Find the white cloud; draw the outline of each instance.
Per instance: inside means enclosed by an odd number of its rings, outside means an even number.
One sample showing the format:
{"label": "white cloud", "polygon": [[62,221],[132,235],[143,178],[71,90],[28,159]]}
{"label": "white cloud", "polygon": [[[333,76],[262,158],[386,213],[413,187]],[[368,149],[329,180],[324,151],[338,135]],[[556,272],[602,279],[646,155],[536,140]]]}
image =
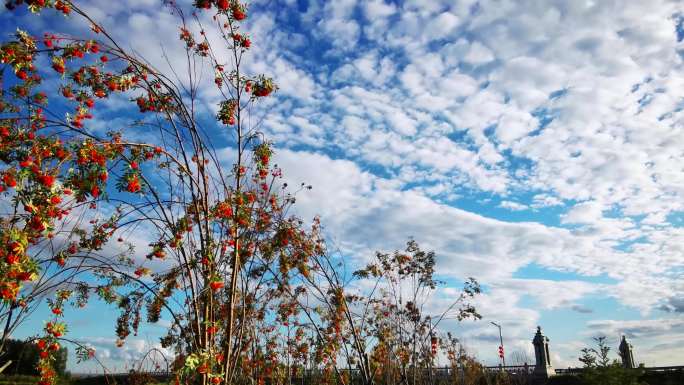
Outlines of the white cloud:
{"label": "white cloud", "polygon": [[594,201],[590,201],[574,205],[571,210],[563,216],[563,223],[588,224],[593,223],[598,221],[602,218],[603,214],[602,212],[603,208],[599,202]]}
{"label": "white cloud", "polygon": [[[524,293],[531,294],[540,285],[556,300],[536,298],[544,309],[571,308],[599,287],[581,283],[557,283],[510,279],[515,271],[530,262],[587,276],[606,274],[620,283],[600,288],[603,294],[646,313],[684,294],[672,272],[681,269],[683,231],[666,222],[669,214],[683,209],[684,185],[683,85],[681,42],[677,42],[671,16],[680,7],[677,1],[627,2],[580,2],[492,1],[468,2],[408,1],[401,5],[375,0],[309,3],[298,35],[282,31],[271,14],[250,14],[248,28],[254,42],[253,57],[244,64],[250,71],[272,73],[282,89],[259,112],[271,108],[260,129],[279,144],[277,155],[292,185],[311,183],[315,189],[300,195],[296,209],[307,219],[319,213],[330,236],[355,258],[361,259],[374,249],[398,249],[409,235],[438,252],[440,272],[455,278],[473,274],[487,283],[505,281],[481,299],[482,311],[517,325],[514,334],[522,348],[542,311],[517,305]],[[162,70],[168,67],[161,55],[160,39],[177,36],[176,22],[166,11],[151,10],[142,2],[114,4],[104,8],[88,2],[89,12]],[[548,209],[565,212],[557,218],[565,229],[536,223],[509,223],[444,203],[444,197],[472,198],[478,194],[492,194],[502,199],[500,206],[513,210],[535,208],[543,222]],[[653,322],[658,332],[641,335],[650,345],[649,359],[666,357],[656,351],[660,336],[679,328],[668,320]],[[317,64],[304,48],[319,41],[333,46]],[[212,86],[201,89],[202,100],[212,107],[218,96]],[[172,64],[185,61],[181,50],[171,49],[164,46]],[[596,324],[588,327],[616,332],[616,323]],[[529,163],[529,169],[518,170],[512,157]],[[317,153],[290,150],[301,145],[315,148]],[[475,327],[469,337],[485,333]],[[550,118],[541,129],[542,114]],[[580,346],[568,341],[567,350]],[[675,346],[667,352],[682,353]]]}
{"label": "white cloud", "polygon": [[441,39],[449,36],[454,29],[459,25],[460,21],[458,17],[452,13],[446,11],[433,18],[428,23],[424,31],[424,35],[429,39]]}
{"label": "white cloud", "polygon": [[[97,359],[106,367],[108,371],[115,373],[123,373],[134,367],[136,368],[140,367],[148,371],[158,370],[156,366],[157,364],[163,371],[166,367],[166,363],[172,359],[174,355],[172,351],[162,348],[158,342],[152,342],[146,339],[138,338],[129,338],[124,345],[120,347],[116,346],[116,338],[109,337],[91,336],[92,337],[80,338],[77,341],[87,347],[94,349]],[[94,370],[98,372],[102,370],[97,363],[91,360],[73,368],[79,371]]]}
{"label": "white cloud", "polygon": [[511,201],[502,201],[499,205],[499,207],[508,209],[514,211],[519,211],[526,210],[529,208],[526,205]]}
{"label": "white cloud", "polygon": [[463,61],[474,65],[484,64],[485,63],[490,62],[495,59],[495,58],[491,50],[489,50],[486,46],[479,42],[475,42],[470,45],[467,53],[463,59]]}
{"label": "white cloud", "polygon": [[561,206],[563,203],[563,201],[553,196],[546,194],[538,194],[533,197],[532,207],[536,209],[546,207]]}
{"label": "white cloud", "polygon": [[364,6],[365,14],[368,20],[372,21],[377,18],[383,18],[391,15],[395,13],[396,9],[395,5],[391,3],[387,3],[382,0],[372,0],[364,2]]}
{"label": "white cloud", "polygon": [[613,352],[617,351],[620,338],[625,335],[634,348],[634,356],[637,363],[644,363],[648,366],[655,366],[676,365],[680,362],[676,359],[684,354],[682,333],[684,332],[684,321],[676,318],[665,318],[661,319],[631,320],[594,320],[588,322],[587,336],[593,337],[599,335],[607,336]]}
{"label": "white cloud", "polygon": [[[411,235],[439,255],[439,271],[452,277],[478,276],[486,283],[505,282],[482,299],[482,310],[513,323],[521,316],[515,334],[519,346],[524,346],[541,312],[516,305],[525,294],[532,295],[539,285],[555,300],[535,297],[543,309],[586,309],[580,299],[597,291],[646,313],[684,292],[668,274],[682,265],[680,248],[682,231],[667,224],[668,213],[682,209],[684,178],[681,163],[684,76],[671,17],[677,5],[673,1],[613,3],[605,2],[505,2],[480,1],[475,13],[472,2],[449,3],[410,1],[400,6],[379,1],[311,3],[302,20],[315,38],[327,41],[334,47],[325,57],[340,57],[340,65],[305,66],[308,59],[292,51],[279,55],[260,55],[253,65],[264,72],[275,70],[282,89],[265,126],[281,147],[315,146],[317,153],[280,149],[277,155],[292,185],[308,182],[315,188],[298,196],[298,211],[307,218],[320,213],[330,237],[354,258],[362,259],[375,249],[395,250]],[[502,197],[501,206],[512,210],[532,208],[541,214],[550,209],[565,213],[558,218],[564,229],[536,223],[508,223],[454,207],[438,200],[448,196],[468,199],[470,190]],[[516,270],[532,262],[551,268],[591,276],[606,274],[620,283],[601,287],[580,282],[549,282],[510,279]],[[567,341],[562,354],[576,354],[576,343]],[[518,170],[512,156],[529,163],[529,168]],[[270,32],[274,27],[262,23],[254,26]],[[465,131],[464,139],[454,140],[451,135]],[[644,217],[640,222],[624,215]],[[430,43],[443,38],[438,47]]]}

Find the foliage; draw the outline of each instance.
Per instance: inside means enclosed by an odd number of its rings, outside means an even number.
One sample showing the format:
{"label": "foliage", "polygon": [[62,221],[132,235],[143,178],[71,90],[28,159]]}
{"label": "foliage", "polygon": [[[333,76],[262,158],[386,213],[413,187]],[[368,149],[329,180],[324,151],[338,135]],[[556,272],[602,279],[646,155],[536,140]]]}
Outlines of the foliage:
{"label": "foliage", "polygon": [[596,361],[597,361],[595,354],[588,348],[584,348],[580,350],[582,355],[578,358],[580,362],[582,362],[585,368],[587,368],[596,367],[597,365]]}
{"label": "foliage", "polygon": [[670,385],[676,385],[684,383],[684,369],[679,369],[679,370],[663,372],[654,372],[648,371],[643,374],[640,379],[647,384]]}
{"label": "foliage", "polygon": [[[322,255],[312,258],[315,269],[306,280],[306,288],[323,307],[316,310],[334,332],[333,338],[326,341],[326,346],[340,351],[341,365],[346,365],[349,370],[358,369],[362,384],[385,383],[398,383],[413,384],[434,380],[434,369],[440,347],[444,348],[447,343],[458,343],[450,334],[450,341],[443,341],[440,337],[438,326],[443,320],[450,319],[460,321],[467,318],[479,319],[479,315],[469,301],[480,292],[478,282],[471,278],[466,281],[463,290],[436,315],[424,310],[433,293],[443,283],[435,278],[435,253],[421,250],[416,240],[409,240],[404,250],[391,253],[376,252],[374,260],[365,267],[353,273],[353,280],[349,281],[339,273],[339,264],[335,264],[330,256]],[[361,292],[361,287],[370,288]]]}
{"label": "foliage", "polygon": [[609,357],[610,347],[607,345],[605,336],[592,337],[596,344],[596,348],[584,348],[580,350],[582,354],[579,358],[579,361],[583,363],[585,368],[602,367],[606,367],[610,365],[611,361]]}
{"label": "foliage", "polygon": [[[216,16],[226,20],[217,26],[233,55],[233,70],[226,73],[205,36],[196,40],[186,27],[182,10],[173,3],[167,5],[181,17],[181,36],[189,55],[201,58],[198,62],[216,69],[216,85],[225,96],[218,119],[221,124],[234,125],[238,158],[230,174],[226,175],[185,97],[194,98],[199,84],[191,74],[189,84],[177,85],[119,47],[106,31],[71,1],[10,1],[7,8],[26,6],[35,14],[56,10],[65,14],[78,15],[101,38],[97,40],[47,32],[41,40],[20,30],[15,40],[2,45],[2,64],[15,76],[3,96],[0,112],[8,113],[2,119],[2,191],[12,202],[12,212],[0,222],[4,279],[0,284],[4,307],[26,313],[29,303],[41,297],[22,291],[39,285],[23,285],[48,272],[69,272],[65,280],[49,279],[49,287],[62,286],[55,303],[50,303],[55,319],[47,323],[41,344],[51,348],[68,330],[62,318],[64,302],[76,291],[81,306],[92,292],[123,310],[115,328],[121,343],[138,329],[144,309],[150,322],[159,321],[163,308],[175,319],[165,344],[188,358],[179,371],[179,377],[231,381],[247,340],[245,323],[236,319],[238,305],[244,321],[248,306],[252,306],[249,320],[258,320],[257,291],[266,306],[273,303],[268,297],[276,298],[274,274],[283,282],[291,269],[302,265],[301,247],[312,253],[315,246],[299,228],[301,222],[284,214],[293,197],[278,194],[279,169],[270,165],[270,145],[255,131],[245,127],[240,115],[246,107],[278,89],[271,80],[261,75],[251,78],[239,73],[239,59],[251,44],[239,31],[239,21],[246,17],[246,7],[235,1],[197,1],[194,6],[205,10],[216,6]],[[87,127],[97,102],[118,93],[131,96],[140,113],[154,115],[164,146],[126,140],[120,132],[99,136]],[[132,244],[112,259],[111,248],[103,250],[115,233],[125,245],[124,234],[139,226],[147,226],[155,237],[146,256],[150,260],[164,260],[168,254],[172,259],[155,272],[131,256]],[[46,57],[60,78],[59,90],[41,90],[43,71],[39,57]],[[39,366],[45,384],[54,378],[52,349],[40,349],[46,353]],[[74,105],[75,113],[60,114],[47,107],[47,95],[63,98],[61,103]],[[74,283],[75,274],[87,270],[103,283],[93,287],[86,282]],[[75,210],[93,210],[87,229],[79,226],[81,218],[71,220]],[[247,282],[266,282],[249,295]],[[162,177],[155,183],[150,182],[152,168]],[[106,211],[115,212],[107,218],[97,219]],[[177,301],[185,293],[185,304]]]}
{"label": "foliage", "polygon": [[[35,385],[39,382],[39,377],[26,375],[0,375],[0,385]],[[56,385],[71,385],[71,380],[64,378],[60,378],[56,380]]]}
{"label": "foliage", "polygon": [[[37,365],[40,359],[40,350],[38,346],[31,341],[25,341],[8,339],[2,357],[3,362],[11,361],[12,363],[2,372],[7,375],[11,374],[16,375],[38,375]],[[66,367],[67,357],[67,348],[61,347],[55,355],[55,369],[59,375],[64,375]]]}
{"label": "foliage", "polygon": [[611,361],[609,356],[610,348],[607,344],[605,336],[593,337],[597,347],[585,348],[581,350],[582,355],[579,359],[584,365],[584,369],[581,374],[582,383],[589,385],[619,385],[637,385],[642,383],[638,380],[643,374],[643,370],[637,369],[629,369],[625,368],[616,360]]}
{"label": "foliage", "polygon": [[11,361],[12,363],[2,372],[5,374],[32,375],[38,375],[37,366],[39,359],[39,350],[37,346],[31,342],[9,339],[6,343],[2,358],[3,362]]}
{"label": "foliage", "polygon": [[552,377],[547,380],[546,385],[582,385],[584,384],[582,380],[579,376],[571,375],[557,375]]}
{"label": "foliage", "polygon": [[616,361],[605,366],[594,367],[585,369],[580,376],[584,384],[589,385],[639,385],[644,383],[640,381],[640,378],[643,374],[643,370],[637,369],[626,369]]}
{"label": "foliage", "polygon": [[[423,307],[440,282],[434,278],[435,253],[423,251],[411,240],[404,251],[391,254],[376,253],[376,261],[355,274],[356,279],[375,282],[377,290],[362,296],[347,289],[327,255],[318,218],[308,224],[288,212],[296,197],[282,181],[282,170],[272,162],[273,147],[248,117],[255,106],[279,88],[266,75],[245,73],[241,63],[253,44],[241,26],[249,14],[247,6],[235,0],[195,0],[189,10],[173,1],[163,1],[179,22],[179,39],[187,57],[186,68],[173,68],[174,73],[187,73],[187,78],[170,77],[150,66],[145,59],[127,51],[73,0],[10,0],[7,7],[19,11],[24,5],[37,16],[56,11],[67,16],[66,23],[86,23],[93,36],[73,36],[48,30],[39,38],[19,29],[14,39],[0,45],[3,78],[0,105],[0,192],[10,214],[0,217],[0,307],[0,321],[7,323],[3,340],[49,293],[52,316],[38,339],[40,385],[55,384],[60,354],[68,327],[64,319],[65,305],[83,306],[93,294],[121,310],[114,329],[121,347],[145,320],[154,324],[165,318],[172,323],[160,344],[174,352],[172,367],[176,384],[278,383],[314,367],[320,374],[316,382],[350,384],[349,371],[342,373],[338,363],[360,368],[364,383],[371,384],[377,376],[398,376],[400,383],[416,384],[422,369],[432,369],[440,343],[437,326],[444,319],[480,318],[468,300],[481,292],[475,279],[468,278],[460,295],[440,314],[429,314]],[[123,116],[136,116],[128,126],[107,134],[90,127],[99,105],[114,97],[131,100]],[[206,86],[199,74],[210,67],[219,99],[210,131],[197,109],[199,89]],[[227,167],[209,132],[224,131],[231,139],[232,166]],[[96,357],[93,350],[79,344],[76,350],[79,361]],[[142,142],[139,128],[155,133],[155,143]],[[144,233],[149,244],[142,247],[131,238]],[[212,25],[202,25],[201,12],[211,12]],[[208,39],[210,27],[219,40]]]}
{"label": "foliage", "polygon": [[533,365],[534,363],[533,358],[528,355],[527,351],[523,350],[516,350],[511,353],[510,356],[512,358],[511,363],[511,365],[523,365],[527,364],[529,365]]}

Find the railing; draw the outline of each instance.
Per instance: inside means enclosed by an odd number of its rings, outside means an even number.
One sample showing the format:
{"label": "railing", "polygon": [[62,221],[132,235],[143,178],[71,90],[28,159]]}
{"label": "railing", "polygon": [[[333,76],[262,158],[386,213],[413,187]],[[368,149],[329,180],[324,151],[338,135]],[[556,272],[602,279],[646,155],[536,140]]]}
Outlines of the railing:
{"label": "railing", "polygon": [[[648,372],[667,372],[680,371],[684,371],[684,366],[665,366],[661,367],[650,367],[634,368],[637,369],[642,369]],[[584,368],[559,368],[555,370],[556,374],[565,374],[576,375],[582,373],[584,370]]]}
{"label": "railing", "polygon": [[[512,365],[500,366],[488,366],[482,368],[488,372],[505,371],[511,374],[520,375],[532,375],[535,369],[535,365]],[[434,367],[436,368],[422,370],[422,374],[426,375],[430,374],[436,378],[443,378],[459,374],[461,370],[460,368],[444,367]],[[648,372],[669,372],[684,371],[684,366],[664,366],[662,367],[648,367],[640,368]],[[584,368],[558,368],[554,371],[560,375],[580,375],[584,370]],[[347,373],[351,378],[355,378],[360,374],[358,369],[350,369],[347,368],[338,370],[342,373]],[[141,373],[156,377],[171,377],[173,373],[161,371],[159,372],[151,372]],[[317,369],[308,369],[303,373],[305,378],[314,377],[323,373]],[[103,376],[103,373],[98,374],[94,373],[92,374],[75,374],[74,377],[80,377]],[[105,375],[115,377],[130,375],[130,373],[110,373]],[[297,375],[292,377],[293,383],[302,379],[302,372]]]}
{"label": "railing", "polygon": [[485,370],[491,372],[496,371],[500,371],[502,370],[512,374],[530,374],[534,371],[535,365],[510,365],[504,366],[498,365],[500,366],[490,366],[484,367]]}
{"label": "railing", "polygon": [[582,368],[556,368],[555,371],[556,374],[571,375],[576,375],[580,374],[585,370]]}
{"label": "railing", "polygon": [[664,367],[647,367],[643,368],[647,371],[652,372],[663,372],[680,371],[684,371],[684,366],[666,366]]}
{"label": "railing", "polygon": [[[532,375],[535,369],[535,365],[512,365],[500,366],[487,366],[482,368],[488,372],[505,371],[510,374],[519,375]],[[442,378],[452,376],[461,372],[461,368],[441,367],[421,370],[423,375],[431,375],[437,378]],[[684,371],[684,366],[665,366],[663,367],[645,367],[644,370],[650,372],[661,372]],[[584,370],[584,368],[556,368],[555,373],[559,375],[580,375]],[[358,369],[339,369],[343,373],[347,372],[352,378],[359,374]],[[308,370],[304,377],[314,374]]]}
{"label": "railing", "polygon": [[[441,379],[450,377],[461,374],[462,369],[458,367],[435,367],[430,369],[422,369],[418,370],[418,375],[424,377],[431,377]],[[503,370],[514,375],[531,375],[536,367],[528,365],[508,365],[506,366],[494,366],[482,367],[482,370],[489,372],[497,372]],[[318,369],[306,369],[304,373],[300,372],[293,376],[293,383],[295,383],[302,380],[302,377],[309,378],[321,375],[322,372]],[[340,374],[352,378],[356,378],[360,376],[360,372],[358,369],[340,368],[339,370]]]}
{"label": "railing", "polygon": [[150,371],[134,372],[128,371],[130,372],[120,372],[112,373],[106,372],[78,373],[73,373],[70,375],[74,378],[104,377],[123,377],[130,376],[131,374],[163,378],[171,377],[175,373],[168,371]]}

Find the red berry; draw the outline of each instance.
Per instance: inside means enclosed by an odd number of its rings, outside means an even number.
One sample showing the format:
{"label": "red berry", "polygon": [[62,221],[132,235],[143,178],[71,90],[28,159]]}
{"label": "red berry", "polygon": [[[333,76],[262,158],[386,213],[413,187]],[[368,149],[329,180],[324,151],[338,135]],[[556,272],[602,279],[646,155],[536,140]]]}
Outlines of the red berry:
{"label": "red berry", "polygon": [[6,255],[5,259],[8,264],[12,265],[17,263],[18,261],[19,263],[19,257],[16,255],[12,253],[10,253]]}
{"label": "red berry", "polygon": [[210,286],[213,291],[215,291],[219,290],[224,287],[224,283],[221,281],[212,281],[211,283],[210,281]]}
{"label": "red berry", "polygon": [[51,175],[41,175],[39,178],[40,183],[44,185],[45,187],[50,188],[53,186],[55,179],[55,177]]}
{"label": "red berry", "polygon": [[134,176],[128,181],[127,186],[127,191],[131,193],[135,193],[140,191],[141,187],[140,182],[137,176]]}
{"label": "red berry", "polygon": [[3,181],[7,187],[13,188],[16,187],[17,183],[14,177],[10,174],[4,174],[3,177]]}
{"label": "red berry", "polygon": [[232,9],[232,15],[235,20],[240,21],[246,18],[246,14],[240,9],[241,8],[237,6]]}
{"label": "red berry", "polygon": [[57,72],[61,74],[62,74],[65,72],[65,68],[63,64],[56,62],[57,63],[53,63],[52,68]]}

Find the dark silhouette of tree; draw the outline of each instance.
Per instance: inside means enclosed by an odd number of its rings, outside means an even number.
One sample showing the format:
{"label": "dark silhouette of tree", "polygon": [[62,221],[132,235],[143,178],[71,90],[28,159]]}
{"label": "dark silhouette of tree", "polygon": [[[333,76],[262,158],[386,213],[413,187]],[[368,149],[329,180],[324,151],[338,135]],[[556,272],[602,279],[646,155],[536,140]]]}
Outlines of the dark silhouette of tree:
{"label": "dark silhouette of tree", "polygon": [[[38,375],[38,363],[40,359],[40,351],[37,345],[30,340],[26,341],[10,339],[6,343],[4,353],[2,357],[3,362],[11,361],[10,365],[2,372],[5,374]],[[54,365],[55,370],[60,376],[65,374],[68,354],[67,348],[61,347],[54,355],[55,358]]]}
{"label": "dark silhouette of tree", "polygon": [[590,385],[638,385],[643,383],[638,380],[643,373],[643,369],[626,369],[616,360],[611,360],[609,356],[610,348],[607,344],[605,336],[593,337],[597,347],[585,348],[581,350],[582,355],[578,358],[584,365],[585,369],[580,376],[583,384]]}

